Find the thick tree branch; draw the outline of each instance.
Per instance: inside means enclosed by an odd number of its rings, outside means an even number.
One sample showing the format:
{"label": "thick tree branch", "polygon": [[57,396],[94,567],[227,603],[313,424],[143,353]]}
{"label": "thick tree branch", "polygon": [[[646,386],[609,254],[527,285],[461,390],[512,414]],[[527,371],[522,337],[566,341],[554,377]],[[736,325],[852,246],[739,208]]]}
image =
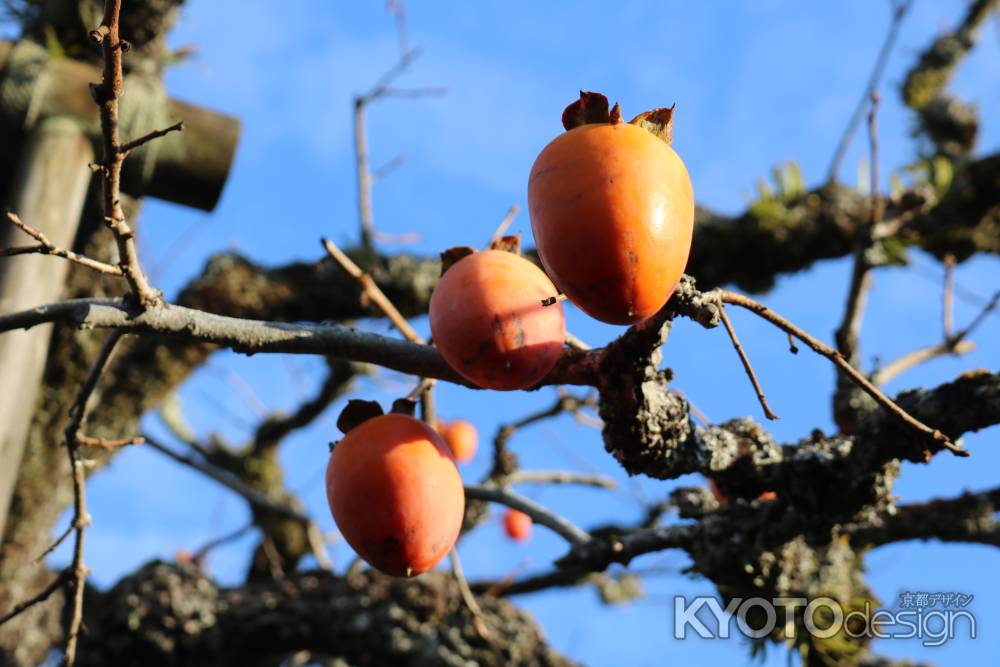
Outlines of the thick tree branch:
{"label": "thick tree branch", "polygon": [[551,650],[531,618],[500,598],[484,597],[478,600],[491,632],[486,638],[475,631],[474,617],[463,602],[457,581],[441,573],[428,573],[416,579],[397,579],[367,571],[342,579],[323,572],[290,573],[281,582],[257,582],[233,589],[220,588],[193,568],[152,562],[105,593],[93,592],[88,599],[87,634],[81,637],[80,665],[142,664],[148,667],[165,667],[179,664],[212,664],[221,667],[259,664],[263,657],[276,663],[300,649],[339,658],[351,664],[387,664],[416,667],[431,664],[476,664],[485,666],[567,667],[573,663]]}
{"label": "thick tree branch", "polygon": [[956,498],[934,500],[924,503],[903,505],[897,508],[894,514],[881,515],[868,522],[845,526],[843,532],[859,547],[883,545],[908,540],[929,540],[934,539],[946,542],[979,543],[1000,546],[1000,523],[994,518],[1000,507],[1000,487],[988,491],[964,494]]}

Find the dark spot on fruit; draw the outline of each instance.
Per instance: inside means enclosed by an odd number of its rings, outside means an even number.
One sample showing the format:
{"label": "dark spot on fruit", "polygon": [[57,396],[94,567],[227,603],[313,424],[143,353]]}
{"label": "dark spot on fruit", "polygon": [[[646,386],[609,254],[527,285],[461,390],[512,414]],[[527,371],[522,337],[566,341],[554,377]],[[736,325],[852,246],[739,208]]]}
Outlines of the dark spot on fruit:
{"label": "dark spot on fruit", "polygon": [[560,165],[556,165],[535,171],[530,175],[529,179],[529,183],[539,176],[552,172],[564,170],[566,168]]}

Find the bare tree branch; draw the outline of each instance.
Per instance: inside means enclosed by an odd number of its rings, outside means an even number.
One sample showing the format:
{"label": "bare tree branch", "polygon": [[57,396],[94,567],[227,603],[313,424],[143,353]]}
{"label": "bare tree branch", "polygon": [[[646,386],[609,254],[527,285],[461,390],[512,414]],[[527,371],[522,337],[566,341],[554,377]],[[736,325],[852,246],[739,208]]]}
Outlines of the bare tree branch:
{"label": "bare tree branch", "polygon": [[531,517],[534,522],[545,526],[560,535],[572,545],[585,544],[590,541],[590,536],[564,518],[556,515],[534,501],[506,489],[483,486],[465,485],[465,498],[499,503],[522,512]]}
{"label": "bare tree branch", "polygon": [[103,142],[103,156],[100,168],[102,174],[105,222],[114,235],[118,247],[119,257],[118,265],[126,279],[138,304],[143,307],[156,305],[162,302],[162,294],[150,285],[139,260],[134,231],[128,224],[121,203],[121,170],[127,151],[123,149],[119,136],[119,99],[124,91],[124,78],[122,70],[122,54],[130,47],[119,36],[119,18],[122,0],[105,0],[103,18],[100,25],[90,33],[91,39],[102,47],[104,62],[101,84],[91,84],[91,92],[99,108]]}
{"label": "bare tree branch", "polygon": [[37,241],[38,245],[14,247],[0,250],[0,257],[12,256],[26,254],[44,254],[65,259],[105,274],[119,276],[123,275],[120,267],[95,260],[66,249],[56,247],[43,232],[26,224],[15,214],[8,211],[6,215],[9,221]]}
{"label": "bare tree branch", "polygon": [[241,496],[254,508],[263,510],[304,523],[310,523],[310,518],[299,510],[275,500],[257,490],[220,468],[210,463],[198,460],[190,456],[180,454],[147,435],[144,435],[146,442],[150,447],[174,460],[199,472]]}
{"label": "bare tree branch", "polygon": [[[129,332],[148,332],[174,335],[196,341],[215,344],[248,354],[268,352],[321,355],[375,364],[405,373],[440,379],[459,384],[467,384],[433,348],[356,330],[342,325],[319,325],[256,321],[222,316],[174,305],[155,306],[138,313],[123,299],[74,299],[7,315],[0,315],[0,332],[30,327],[47,322],[61,321],[83,328],[112,328]],[[597,352],[576,352],[568,351],[553,370],[539,385],[560,384],[591,384],[595,382],[595,365]]]}
{"label": "bare tree branch", "polygon": [[721,320],[740,359],[747,375],[750,380],[766,418],[770,420],[774,420],[779,419],[778,415],[773,412],[768,404],[752,366],[743,349],[741,344],[724,308],[720,309]]}
{"label": "bare tree branch", "polygon": [[864,115],[864,110],[868,106],[871,93],[877,90],[903,21],[914,0],[894,0],[892,4],[892,15],[889,28],[861,97],[850,118],[832,159],[827,174],[827,182],[833,182],[856,130]]}
{"label": "bare tree branch", "polygon": [[112,330],[107,336],[81,387],[69,412],[70,417],[65,430],[66,445],[73,482],[74,496],[73,526],[75,535],[72,564],[69,569],[71,586],[74,592],[64,660],[67,667],[72,667],[76,657],[76,648],[83,615],[84,586],[88,571],[84,563],[85,530],[92,522],[87,510],[84,466],[80,451],[80,432],[87,416],[88,404],[97,387],[98,382],[116,346],[123,334],[120,330]]}
{"label": "bare tree branch", "polygon": [[792,334],[819,354],[828,358],[877,402],[901,421],[916,430],[925,434],[933,441],[958,456],[968,456],[969,452],[957,446],[943,431],[928,426],[908,413],[883,393],[869,380],[846,361],[841,353],[824,344],[761,304],[747,297],[725,290],[719,290],[722,301],[743,307],[775,325],[787,333]]}

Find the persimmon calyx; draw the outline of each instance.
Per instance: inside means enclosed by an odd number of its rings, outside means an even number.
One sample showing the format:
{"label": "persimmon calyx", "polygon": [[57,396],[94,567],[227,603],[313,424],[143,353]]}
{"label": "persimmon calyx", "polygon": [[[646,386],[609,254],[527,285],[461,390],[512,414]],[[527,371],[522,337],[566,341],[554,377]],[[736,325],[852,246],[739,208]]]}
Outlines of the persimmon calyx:
{"label": "persimmon calyx", "polygon": [[355,399],[350,399],[340,414],[337,421],[337,426],[345,435],[352,430],[361,424],[369,420],[383,415],[384,411],[380,404],[374,401]]}
{"label": "persimmon calyx", "polygon": [[[368,420],[385,415],[384,411],[379,402],[359,399],[350,399],[338,417],[337,426],[345,435],[349,432]],[[398,414],[413,417],[416,411],[416,401],[405,397],[394,400],[390,409],[390,414]]]}
{"label": "persimmon calyx", "polygon": [[586,124],[605,123],[611,122],[609,103],[607,97],[600,93],[581,90],[579,99],[567,106],[562,115],[562,124],[567,131]]}
{"label": "persimmon calyx", "polygon": [[494,250],[498,250],[511,253],[520,256],[521,254],[521,235],[519,233],[514,235],[502,236],[494,240],[490,244],[489,249]]}
{"label": "persimmon calyx", "polygon": [[[622,124],[621,108],[618,102],[611,108],[607,97],[598,92],[580,91],[580,98],[567,106],[562,115],[562,124],[567,131],[588,124]],[[650,132],[668,144],[672,144],[672,134],[674,105],[668,108],[657,108],[640,114],[628,122]]]}
{"label": "persimmon calyx", "polygon": [[393,401],[390,411],[391,414],[400,414],[411,417],[415,417],[417,402],[416,400],[404,397]]}
{"label": "persimmon calyx", "polygon": [[[462,259],[477,252],[477,249],[467,246],[455,246],[440,253],[441,265],[441,277],[455,264]],[[491,241],[488,247],[489,250],[497,250],[511,253],[518,256],[521,256],[521,240],[520,233],[514,235],[502,236]]]}
{"label": "persimmon calyx", "polygon": [[457,246],[448,249],[440,253],[441,265],[441,277],[455,264],[462,259],[476,252],[475,248],[467,246]]}
{"label": "persimmon calyx", "polygon": [[630,121],[630,124],[638,126],[650,132],[670,145],[672,142],[673,116],[675,104],[668,108],[659,108],[644,112],[638,115]]}

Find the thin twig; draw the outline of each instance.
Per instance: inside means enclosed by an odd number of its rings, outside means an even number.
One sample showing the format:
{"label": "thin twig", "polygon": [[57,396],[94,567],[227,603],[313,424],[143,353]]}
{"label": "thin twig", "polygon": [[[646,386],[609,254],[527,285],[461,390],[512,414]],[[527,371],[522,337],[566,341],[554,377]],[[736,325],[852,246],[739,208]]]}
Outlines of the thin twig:
{"label": "thin twig", "polygon": [[874,385],[881,386],[903,373],[925,362],[947,355],[961,356],[970,352],[975,348],[975,344],[967,339],[982,323],[988,315],[1000,305],[1000,291],[998,291],[967,326],[957,333],[937,344],[920,348],[904,355],[873,373],[871,378]]}
{"label": "thin twig", "polygon": [[144,439],[140,436],[128,438],[112,439],[92,437],[81,434],[77,436],[77,441],[80,446],[88,446],[97,447],[109,451],[128,446],[140,445],[144,443]]}
{"label": "thin twig", "polygon": [[871,273],[872,265],[867,256],[872,244],[872,234],[882,219],[882,204],[879,187],[877,116],[879,97],[877,91],[871,90],[870,95],[871,108],[868,117],[868,123],[870,143],[870,195],[871,199],[869,223],[859,225],[854,243],[852,271],[847,300],[842,320],[835,334],[838,351],[852,364],[857,364],[859,338],[863,315],[871,282]]}
{"label": "thin twig", "polygon": [[473,615],[474,619],[474,626],[481,638],[486,639],[490,639],[492,635],[486,623],[486,618],[473,593],[464,574],[456,548],[453,546],[449,553],[450,561],[453,575],[457,581],[462,598],[468,608]]}
{"label": "thin twig", "polygon": [[516,470],[508,476],[506,481],[509,485],[532,484],[557,484],[591,486],[599,488],[610,489],[617,488],[617,482],[612,478],[605,475],[597,474],[576,473],[568,471],[524,470]]}
{"label": "thin twig", "polygon": [[943,262],[945,269],[944,283],[942,297],[942,309],[943,331],[944,339],[948,340],[953,337],[954,293],[955,256],[949,252],[944,258]]}
{"label": "thin twig", "polygon": [[311,551],[319,566],[326,571],[332,572],[334,568],[333,563],[327,551],[326,544],[322,534],[315,522],[311,520],[307,522],[306,529],[307,538]]}
{"label": "thin twig", "polygon": [[[371,183],[373,185],[384,179],[386,176],[400,167],[406,162],[406,158],[405,154],[399,154],[381,166],[375,169],[371,173]],[[379,234],[375,233],[376,237]]]}
{"label": "thin twig", "polygon": [[989,302],[985,305],[976,317],[962,330],[955,335],[953,339],[961,340],[967,338],[974,330],[980,326],[987,316],[995,310],[1000,304],[1000,291],[996,291],[993,295]]}
{"label": "thin twig", "polygon": [[37,241],[39,245],[25,246],[19,246],[0,250],[0,257],[28,254],[43,254],[62,258],[108,275],[123,276],[120,267],[92,259],[69,250],[55,246],[42,231],[30,226],[25,223],[15,214],[7,211],[6,215],[9,221]]}
{"label": "thin twig", "polygon": [[768,404],[753,368],[741,344],[728,316],[725,311],[725,308],[720,308],[719,312],[721,320],[738,355],[741,361],[745,371],[750,380],[759,402],[767,419],[772,420],[776,420],[780,418],[774,413]]}
{"label": "thin twig", "polygon": [[60,588],[69,578],[69,570],[64,570],[57,575],[43,590],[33,597],[15,605],[12,610],[2,617],[0,617],[0,627],[6,623],[32,607],[46,600]]}
{"label": "thin twig", "polygon": [[184,128],[184,122],[180,121],[165,128],[152,131],[136,139],[129,141],[118,147],[118,152],[124,156],[127,156],[132,151],[154,140],[165,136],[173,132],[182,132]]}
{"label": "thin twig", "polygon": [[465,485],[465,492],[466,498],[498,503],[525,513],[536,523],[543,525],[557,533],[573,545],[585,544],[591,540],[590,535],[574,525],[566,519],[550,511],[534,501],[513,492],[508,489],[484,486]]}
{"label": "thin twig", "polygon": [[926,435],[958,456],[969,456],[969,452],[959,447],[945,434],[939,430],[931,428],[912,416],[884,394],[867,378],[844,359],[843,355],[823,343],[762,304],[744,295],[726,290],[719,290],[718,295],[723,302],[739,306],[751,311],[786,332],[793,335],[819,354],[829,359],[878,403],[905,424]]}
{"label": "thin twig", "polygon": [[372,177],[369,164],[365,111],[366,97],[355,97],[353,123],[356,169],[357,199],[359,221],[362,247],[370,253],[373,249],[373,238],[374,230],[372,208]]}
{"label": "thin twig", "polygon": [[501,239],[516,217],[520,209],[520,208],[517,204],[511,206],[493,233],[487,248],[491,247]]}
{"label": "thin twig", "polygon": [[862,95],[850,118],[832,159],[828,169],[827,182],[832,184],[836,179],[836,174],[850,144],[852,138],[862,119],[872,91],[877,89],[897,37],[902,22],[912,3],[912,0],[903,0],[894,3],[891,23]]}
{"label": "thin twig", "polygon": [[[427,346],[427,341],[417,333],[391,301],[382,291],[370,276],[361,269],[329,239],[322,239],[323,244],[328,253],[342,268],[359,282],[363,290],[364,298],[375,304],[403,335],[409,342],[423,346]],[[433,426],[436,422],[434,403],[434,394],[435,382],[433,378],[422,377],[419,385],[422,419]]]}
{"label": "thin twig", "polygon": [[363,290],[364,297],[377,306],[397,329],[411,342],[423,345],[427,342],[413,329],[406,319],[385,295],[371,277],[366,273],[332,241],[324,238],[321,242],[328,253],[345,271],[359,282]]}
{"label": "thin twig", "polygon": [[54,540],[52,544],[43,551],[35,560],[36,564],[42,562],[44,558],[54,551],[72,534],[74,527],[71,522],[62,533]]}
{"label": "thin twig", "polygon": [[353,129],[355,153],[358,214],[362,246],[369,254],[373,252],[375,232],[373,220],[371,189],[375,179],[371,171],[368,152],[368,142],[365,111],[367,106],[380,98],[389,96],[400,97],[421,97],[442,94],[442,89],[433,88],[405,90],[393,89],[389,85],[407,69],[419,55],[419,51],[410,48],[406,28],[406,14],[400,3],[400,8],[394,9],[400,42],[401,55],[392,67],[384,73],[366,93],[354,97]]}
{"label": "thin twig", "polygon": [[565,343],[571,348],[578,351],[588,351],[592,349],[592,347],[567,330],[565,336]]}
{"label": "thin twig", "polygon": [[139,260],[134,231],[128,224],[121,202],[120,184],[122,167],[125,157],[119,137],[119,101],[124,89],[124,79],[122,69],[122,56],[129,46],[119,37],[119,17],[122,0],[105,0],[103,18],[100,25],[90,33],[91,39],[102,47],[104,64],[101,83],[91,85],[92,95],[99,108],[103,142],[103,156],[100,170],[102,177],[105,222],[113,234],[117,245],[119,256],[118,266],[128,282],[133,295],[140,307],[148,307],[162,302],[162,294],[151,286]]}
{"label": "thin twig", "polygon": [[[356,375],[363,372],[362,365],[338,362],[327,358],[328,371],[327,375],[315,396],[303,401],[292,414],[277,413],[270,415],[257,427],[253,439],[253,446],[255,454],[263,454],[267,449],[275,447],[293,431],[306,427],[322,414],[330,405],[347,391]],[[206,460],[211,458],[205,454]]]}
{"label": "thin twig", "polygon": [[148,446],[172,459],[197,471],[217,482],[241,496],[255,509],[265,510],[305,524],[310,522],[309,517],[300,511],[286,504],[280,502],[255,489],[228,472],[216,466],[176,452],[148,435],[144,435],[145,440]]}
{"label": "thin twig", "polygon": [[234,531],[211,540],[198,549],[193,552],[192,559],[195,563],[202,563],[209,553],[217,547],[236,540],[254,528],[256,524],[251,522]]}
{"label": "thin twig", "polygon": [[406,9],[404,0],[389,0],[387,7],[388,11],[394,14],[396,19],[397,34],[399,43],[401,57],[409,53],[411,49],[409,41],[406,17]]}
{"label": "thin twig", "polygon": [[669,391],[681,397],[687,402],[689,411],[694,417],[700,421],[703,426],[710,426],[712,421],[703,410],[700,409],[682,389],[674,387],[669,390]]}
{"label": "thin twig", "polygon": [[77,641],[82,620],[84,587],[88,571],[84,563],[85,530],[92,522],[87,510],[84,465],[80,455],[80,433],[86,418],[89,402],[96,389],[99,380],[118,342],[124,333],[119,330],[113,330],[106,337],[98,354],[77,394],[69,412],[69,420],[64,432],[74,491],[74,506],[73,525],[75,536],[72,564],[69,569],[71,585],[74,593],[64,659],[64,664],[70,667],[75,663]]}
{"label": "thin twig", "polygon": [[903,373],[923,363],[947,355],[961,356],[969,353],[975,349],[975,345],[972,341],[961,340],[957,341],[945,341],[938,344],[916,349],[902,356],[874,372],[871,377],[872,383],[878,386],[883,386]]}

